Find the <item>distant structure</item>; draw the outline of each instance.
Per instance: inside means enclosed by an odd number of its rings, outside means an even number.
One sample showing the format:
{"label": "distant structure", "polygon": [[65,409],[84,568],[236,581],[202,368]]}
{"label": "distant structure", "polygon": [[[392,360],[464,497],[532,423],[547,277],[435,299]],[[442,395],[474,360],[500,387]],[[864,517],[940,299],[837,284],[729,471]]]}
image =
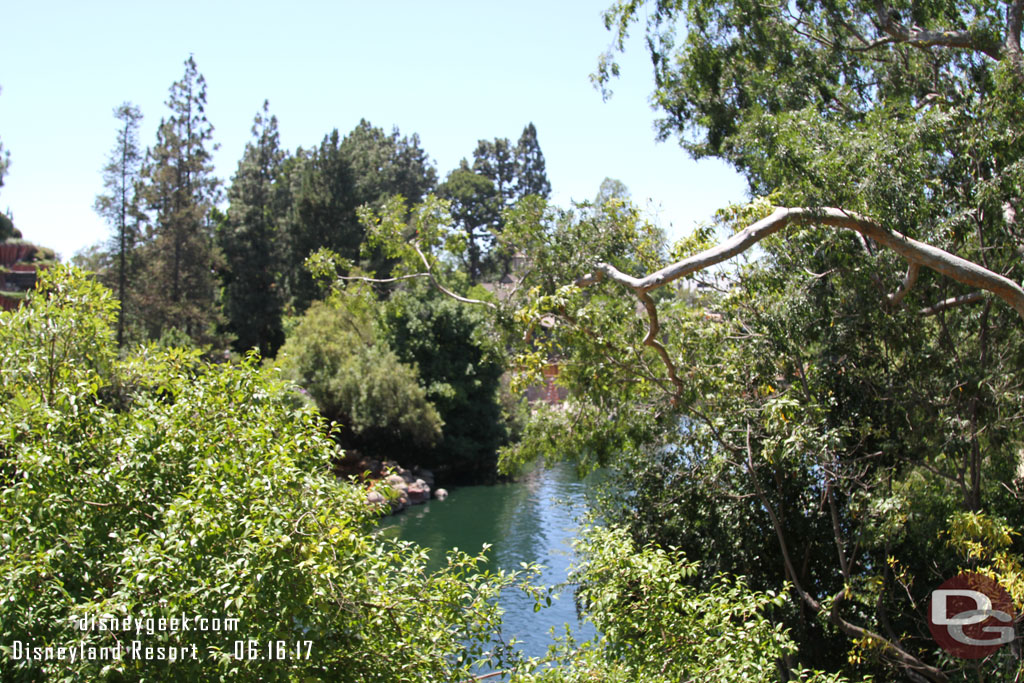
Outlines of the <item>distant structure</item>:
{"label": "distant structure", "polygon": [[17,238],[9,238],[0,242],[0,310],[13,310],[20,306],[25,299],[26,293],[35,287],[38,271],[54,262],[55,256],[52,250],[39,247],[23,239]]}

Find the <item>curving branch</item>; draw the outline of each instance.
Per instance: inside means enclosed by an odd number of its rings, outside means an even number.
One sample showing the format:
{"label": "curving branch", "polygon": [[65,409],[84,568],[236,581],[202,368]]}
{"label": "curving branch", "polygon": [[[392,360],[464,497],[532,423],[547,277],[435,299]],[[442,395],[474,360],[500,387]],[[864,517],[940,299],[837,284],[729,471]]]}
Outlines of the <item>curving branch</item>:
{"label": "curving branch", "polygon": [[486,306],[497,310],[497,305],[491,302],[461,296],[443,286],[434,274],[429,261],[417,245],[413,242],[412,246],[420,257],[424,265],[424,271],[391,278],[373,278],[362,276],[336,276],[339,281],[357,281],[378,284],[383,284],[418,278],[428,278],[433,286],[443,294],[462,303]]}
{"label": "curving branch", "polygon": [[827,226],[852,230],[901,255],[909,264],[927,268],[967,286],[989,291],[1011,306],[1024,319],[1024,289],[1009,278],[939,248],[917,241],[898,232],[887,229],[869,218],[839,208],[783,208],[779,207],[770,215],[756,222],[719,245],[640,278],[627,275],[607,263],[598,263],[592,272],[576,281],[579,286],[587,286],[607,278],[632,289],[638,295],[652,291],[682,277],[725,261],[749,249],[758,242],[792,224]]}
{"label": "curving branch", "polygon": [[945,310],[963,305],[970,304],[979,303],[983,301],[986,296],[981,292],[973,292],[964,295],[948,298],[942,301],[936,303],[931,306],[923,308],[919,311],[919,314],[925,316],[935,315]]}
{"label": "curving branch", "polygon": [[971,50],[983,53],[998,61],[1004,57],[1004,46],[981,39],[971,31],[961,30],[933,30],[923,29],[916,26],[908,27],[899,18],[897,13],[880,1],[875,3],[878,28],[888,37],[875,41],[874,45],[893,42],[910,44],[921,48],[938,47],[946,47]]}
{"label": "curving branch", "polygon": [[888,301],[890,305],[895,306],[899,304],[916,282],[920,271],[920,265],[913,262],[909,264],[907,272],[898,289],[887,296]]}
{"label": "curving branch", "polygon": [[[674,364],[665,348],[657,338],[660,327],[656,306],[648,293],[685,276],[708,268],[746,251],[758,242],[792,224],[828,226],[856,231],[864,240],[869,239],[900,254],[909,263],[907,273],[899,289],[887,297],[890,304],[898,304],[915,283],[921,267],[926,267],[962,284],[991,292],[1008,304],[1024,319],[1024,289],[1009,278],[941,249],[915,240],[895,231],[889,230],[867,217],[837,208],[787,208],[779,207],[772,214],[749,226],[721,244],[665,267],[644,277],[637,278],[624,273],[608,263],[598,263],[590,273],[576,280],[577,287],[587,287],[608,279],[632,289],[647,312],[649,324],[643,343],[655,349],[667,369],[669,377],[675,387],[674,402],[682,393],[684,388]],[[980,291],[938,303],[921,311],[925,315],[931,315],[951,307],[982,300]]]}

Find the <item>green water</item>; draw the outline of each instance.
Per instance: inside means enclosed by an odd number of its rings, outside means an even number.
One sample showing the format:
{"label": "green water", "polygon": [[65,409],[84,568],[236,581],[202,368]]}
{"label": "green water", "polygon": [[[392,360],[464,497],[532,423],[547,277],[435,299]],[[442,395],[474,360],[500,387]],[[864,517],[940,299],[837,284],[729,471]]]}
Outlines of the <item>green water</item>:
{"label": "green water", "polygon": [[[493,569],[517,570],[521,562],[536,562],[547,567],[538,581],[548,585],[565,583],[572,556],[571,542],[580,523],[578,519],[588,508],[588,494],[593,484],[591,478],[582,483],[569,465],[558,465],[530,473],[513,483],[458,488],[444,501],[433,500],[424,505],[412,507],[382,522],[386,532],[432,549],[431,561],[440,566],[444,551],[456,547],[470,553],[479,552],[484,543],[492,544],[488,556]],[[589,638],[595,633],[591,624],[577,622],[572,585],[562,590],[552,606],[535,613],[533,599],[518,591],[509,591],[502,596],[504,640],[515,636],[528,656],[542,656],[551,642],[549,631],[553,626],[559,635],[564,633],[564,624],[569,623],[577,640]]]}

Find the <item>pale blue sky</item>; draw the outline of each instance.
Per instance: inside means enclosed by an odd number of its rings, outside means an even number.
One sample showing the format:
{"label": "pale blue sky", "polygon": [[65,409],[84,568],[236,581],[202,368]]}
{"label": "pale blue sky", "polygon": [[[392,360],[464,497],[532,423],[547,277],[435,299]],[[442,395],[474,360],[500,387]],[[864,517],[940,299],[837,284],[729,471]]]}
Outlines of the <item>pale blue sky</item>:
{"label": "pale blue sky", "polygon": [[9,209],[26,238],[58,250],[65,258],[108,235],[108,229],[91,208],[102,187],[100,171],[116,136],[113,108],[127,99],[140,107],[144,115],[141,145],[152,145],[171,83],[182,77],[184,60],[192,53],[208,85],[208,116],[214,127],[216,175],[228,181],[249,138],[252,119],[265,98],[278,118],[284,147],[312,146],[335,127],[344,135],[363,118],[389,131],[396,124],[403,134],[418,133],[441,178],[483,138],[517,138],[528,121],[535,123],[557,204],[592,198],[606,175],[624,181],[639,204],[651,206],[672,237],[682,235],[725,203],[744,199],[744,184],[732,170],[714,161],[693,162],[674,142],[655,144],[652,124],[656,116],[647,104],[652,85],[649,62],[639,40],[633,40],[612,99],[605,104],[587,79],[610,40],[600,16],[610,0],[493,2],[396,0],[388,3],[279,1],[157,3],[135,0],[128,2],[8,2],[0,12],[0,139],[11,154],[10,172],[0,193],[0,210]]}

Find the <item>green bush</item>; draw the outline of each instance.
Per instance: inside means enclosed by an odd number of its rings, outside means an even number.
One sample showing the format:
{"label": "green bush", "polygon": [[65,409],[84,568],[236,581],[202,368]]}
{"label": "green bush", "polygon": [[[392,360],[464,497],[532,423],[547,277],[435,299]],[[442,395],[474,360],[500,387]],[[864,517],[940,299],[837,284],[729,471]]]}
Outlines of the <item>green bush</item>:
{"label": "green bush", "polygon": [[[616,527],[587,529],[578,547],[586,561],[577,568],[574,578],[580,584],[575,598],[601,635],[579,645],[568,636],[550,651],[548,665],[516,677],[516,683],[580,683],[598,680],[609,683],[700,681],[706,683],[767,683],[780,680],[780,661],[796,656],[796,648],[787,630],[771,616],[788,601],[786,595],[751,590],[742,579],[719,576],[706,591],[693,587],[697,564],[655,545],[637,549],[626,530]],[[840,683],[844,678],[808,670],[796,670],[796,680],[812,683]]]}
{"label": "green bush", "polygon": [[[453,553],[444,569],[428,574],[425,551],[376,536],[360,490],[328,474],[335,448],[312,410],[293,408],[283,384],[248,360],[240,365],[202,363],[192,350],[143,350],[123,361],[116,360],[110,326],[115,308],[107,291],[78,272],[57,267],[46,274],[26,307],[0,316],[0,678],[5,681],[158,680],[280,680],[389,681],[466,680],[472,663],[482,659],[505,667],[507,652],[494,645],[499,589],[520,581],[517,575],[481,573],[480,558]],[[160,631],[160,619],[221,619],[221,630],[183,630],[184,621]],[[72,647],[75,659],[25,659],[25,648]],[[177,648],[178,661],[134,658],[134,640],[144,648]],[[102,618],[132,619],[129,630],[99,628]],[[124,647],[121,658],[101,660],[102,649]],[[226,619],[237,619],[237,630],[227,630]]]}
{"label": "green bush", "polygon": [[401,363],[385,342],[378,341],[370,314],[359,311],[354,301],[350,309],[338,303],[316,302],[310,307],[279,352],[278,366],[310,395],[324,416],[339,423],[342,444],[382,458],[400,457],[405,464],[409,454],[432,447],[441,435],[442,420],[427,398],[414,366]]}
{"label": "green bush", "polygon": [[499,397],[500,381],[504,369],[496,351],[484,337],[487,328],[483,310],[450,299],[420,284],[393,294],[384,310],[384,326],[388,339],[401,360],[416,366],[427,397],[436,408],[444,422],[441,438],[435,448],[417,453],[417,464],[431,468],[443,481],[459,483],[492,479],[496,476],[497,451],[507,440],[507,429]]}

